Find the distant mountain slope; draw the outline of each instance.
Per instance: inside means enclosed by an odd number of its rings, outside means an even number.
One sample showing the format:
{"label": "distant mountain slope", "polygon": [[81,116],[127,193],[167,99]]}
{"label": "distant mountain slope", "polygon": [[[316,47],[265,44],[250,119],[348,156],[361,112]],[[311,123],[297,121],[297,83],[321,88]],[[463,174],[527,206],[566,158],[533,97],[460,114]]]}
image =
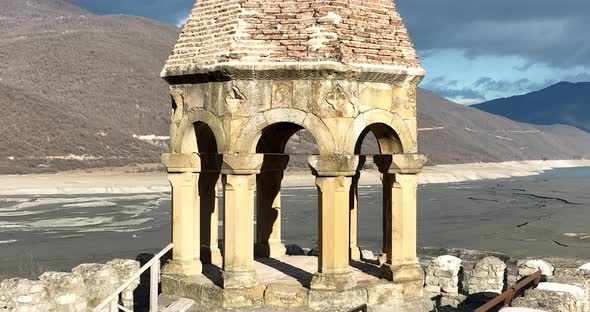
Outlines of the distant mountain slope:
{"label": "distant mountain slope", "polygon": [[42,97],[30,94],[24,90],[9,87],[0,83],[0,104],[3,110],[0,125],[0,132],[3,136],[0,140],[0,173],[16,173],[39,172],[89,167],[125,165],[131,162],[154,161],[161,152],[161,148],[152,144],[135,139],[118,129],[111,129],[108,133],[104,132],[104,126],[100,121],[74,114],[64,109],[57,103]]}
{"label": "distant mountain slope", "polygon": [[561,124],[573,126],[586,131],[590,133],[590,82],[573,83],[565,82],[561,82],[541,90],[523,95],[498,99],[476,105],[473,107],[495,114],[504,116],[514,120],[535,124],[544,125]]}
{"label": "distant mountain slope", "polygon": [[[16,116],[7,109],[7,113],[0,114],[0,126],[10,127],[11,134],[0,136],[0,167],[13,168],[10,172],[52,171],[69,167],[93,166],[87,163],[72,161],[68,164],[58,164],[53,160],[41,161],[45,157],[63,157],[69,155],[88,156],[109,161],[95,162],[94,166],[101,165],[133,163],[147,161],[156,162],[162,148],[142,141],[132,136],[148,135],[167,136],[168,130],[170,103],[167,85],[159,76],[163,64],[176,40],[179,30],[173,26],[142,18],[125,16],[96,16],[66,1],[58,0],[1,0],[0,5],[0,29],[9,29],[0,33],[0,107],[7,108],[17,104],[20,115]],[[45,136],[55,138],[50,144],[36,145],[36,132],[25,127],[43,127],[38,130]],[[36,148],[12,149],[20,141]],[[19,158],[26,151],[31,158],[40,159],[37,163]],[[52,118],[49,123],[40,120],[43,116]],[[8,163],[8,157],[16,157]]]}
{"label": "distant mountain slope", "polygon": [[[158,75],[178,36],[177,27],[142,18],[125,16],[96,16],[63,0],[0,0],[0,29],[7,30],[0,32],[0,134],[0,173],[21,173],[48,172],[70,169],[157,162],[164,147],[169,125],[170,103],[167,85]],[[547,159],[590,158],[590,134],[565,126],[535,126],[519,123],[472,108],[452,103],[430,92],[421,90],[418,96],[420,150],[430,155],[431,163],[455,163],[533,159]],[[316,149],[310,133],[298,133],[291,141],[289,149],[298,153],[310,153]],[[363,152],[374,153],[377,149],[375,140],[368,136]],[[293,165],[305,166],[305,158]]]}
{"label": "distant mountain slope", "polygon": [[91,13],[80,7],[66,0],[2,0],[0,3],[0,17],[16,17],[20,18],[27,17],[40,17],[45,18],[49,16],[56,16],[79,15],[85,14],[88,15],[92,15]]}
{"label": "distant mountain slope", "polygon": [[421,152],[428,154],[430,159],[434,163],[493,162],[512,160],[543,159],[573,159],[590,157],[590,134],[575,128],[561,125],[551,126],[539,126],[516,122],[506,118],[488,113],[472,107],[468,107],[451,102],[429,91],[420,90],[418,94],[418,103],[419,145]]}

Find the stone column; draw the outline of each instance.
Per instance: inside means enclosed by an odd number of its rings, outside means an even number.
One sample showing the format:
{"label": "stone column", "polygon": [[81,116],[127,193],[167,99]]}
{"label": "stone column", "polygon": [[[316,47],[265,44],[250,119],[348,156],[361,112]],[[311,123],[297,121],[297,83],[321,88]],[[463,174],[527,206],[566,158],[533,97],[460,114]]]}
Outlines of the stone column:
{"label": "stone column", "polygon": [[218,245],[219,235],[218,236],[219,220],[219,205],[218,184],[220,177],[221,157],[217,155],[202,156],[203,166],[203,171],[200,176],[198,184],[201,202],[200,201],[201,215],[201,226],[200,230],[201,238],[201,258],[203,263],[209,263],[221,266],[222,262],[221,252]]}
{"label": "stone column", "polygon": [[384,197],[384,249],[386,256],[386,261],[381,268],[384,277],[395,282],[404,284],[404,294],[411,296],[421,296],[424,277],[424,273],[417,261],[416,252],[417,196],[418,175],[426,161],[426,156],[418,154],[399,154],[397,155],[378,155],[374,157],[375,161],[383,175],[383,182],[384,192],[388,197]]}
{"label": "stone column", "polygon": [[289,160],[289,155],[265,155],[262,167],[261,172],[257,177],[256,208],[256,239],[255,252],[257,256],[275,258],[279,258],[285,255],[286,249],[281,239],[281,182],[283,178],[284,172]]}
{"label": "stone column", "polygon": [[340,155],[331,155],[327,156],[311,156],[308,160],[316,179],[319,195],[319,244],[318,271],[314,276],[311,282],[311,288],[319,290],[336,290],[340,291],[353,288],[356,284],[349,269],[349,231],[350,189],[352,181],[359,163],[358,156]]}
{"label": "stone column", "polygon": [[356,172],[352,179],[350,193],[350,213],[349,211],[350,219],[350,237],[349,241],[350,255],[350,260],[359,261],[361,260],[361,251],[358,245],[358,184],[360,177],[361,171],[365,160],[365,156],[359,156],[359,164]]}
{"label": "stone column", "polygon": [[247,155],[239,154],[223,154],[222,179],[224,198],[224,213],[223,284],[224,288],[243,288],[254,287],[257,283],[256,274],[254,270],[254,235],[253,230],[256,175],[260,172],[263,160],[263,154],[253,154]]}
{"label": "stone column", "polygon": [[199,197],[197,185],[200,169],[200,157],[196,154],[162,154],[162,161],[167,168],[168,176],[172,189],[172,242],[174,245],[172,255],[172,260],[167,263],[164,269],[164,273],[190,276],[202,274],[202,265],[200,259],[200,250],[199,246],[200,238],[200,220]]}

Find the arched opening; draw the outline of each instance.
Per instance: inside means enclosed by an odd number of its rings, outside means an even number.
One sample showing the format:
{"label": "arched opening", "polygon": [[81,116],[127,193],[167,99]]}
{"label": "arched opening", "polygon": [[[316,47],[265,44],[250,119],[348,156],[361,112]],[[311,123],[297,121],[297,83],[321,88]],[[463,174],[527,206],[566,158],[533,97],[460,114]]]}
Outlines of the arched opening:
{"label": "arched opening", "polygon": [[212,129],[207,124],[203,122],[198,121],[193,123],[192,127],[190,126],[186,129],[182,137],[181,149],[180,152],[183,153],[215,154],[218,152],[217,147],[217,139]]}
{"label": "arched opening", "polygon": [[201,170],[198,180],[198,192],[200,200],[200,238],[201,258],[204,263],[211,263],[220,264],[222,259],[219,244],[220,223],[219,221],[223,216],[223,211],[219,207],[223,207],[223,203],[219,201],[220,197],[218,183],[220,176],[220,165],[217,146],[217,139],[212,129],[205,122],[197,121],[185,133],[182,144],[182,153],[198,153],[201,161]]}
{"label": "arched opening", "polygon": [[217,141],[214,133],[210,127],[206,123],[202,122],[194,122],[194,128],[196,139],[197,145],[197,149],[200,154],[217,154],[218,150],[217,149]]}
{"label": "arched opening", "polygon": [[360,155],[389,154],[395,154],[402,153],[403,151],[401,140],[397,133],[388,125],[381,123],[375,123],[366,127],[359,137],[355,146],[355,154]]}
{"label": "arched opening", "polygon": [[[255,248],[257,256],[264,257],[259,260],[288,275],[298,278],[303,285],[308,286],[311,281],[312,275],[280,261],[276,259],[286,252],[285,244],[295,244],[302,247],[315,248],[318,243],[318,233],[317,192],[315,187],[301,187],[297,185],[304,181],[313,183],[313,177],[307,164],[307,156],[319,152],[316,141],[312,134],[301,126],[293,123],[284,122],[271,125],[265,128],[256,146],[256,152],[264,155],[264,159],[260,174],[257,175]],[[287,169],[290,176],[285,180]],[[295,269],[300,273],[293,275]]]}
{"label": "arched opening", "polygon": [[[365,162],[364,166],[363,179],[360,179],[361,172],[353,180],[350,197],[351,260],[358,260],[362,249],[373,251],[375,257],[384,251],[384,237],[387,226],[384,204],[384,197],[389,195],[390,190],[384,190],[381,182],[380,173],[373,161],[372,156],[376,154],[397,154],[403,152],[402,141],[396,132],[388,125],[381,123],[375,123],[366,127],[357,140],[355,147],[355,154],[364,156]],[[382,228],[375,227],[374,224],[382,224]]]}

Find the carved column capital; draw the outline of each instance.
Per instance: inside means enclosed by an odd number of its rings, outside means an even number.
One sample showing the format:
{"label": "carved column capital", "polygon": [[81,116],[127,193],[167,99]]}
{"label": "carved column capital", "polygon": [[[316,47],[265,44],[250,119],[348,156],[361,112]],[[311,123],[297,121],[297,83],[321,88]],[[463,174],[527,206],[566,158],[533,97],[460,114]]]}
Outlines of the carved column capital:
{"label": "carved column capital", "polygon": [[221,167],[221,174],[242,175],[247,175],[256,174],[260,173],[264,158],[264,154],[223,154],[223,161]]}
{"label": "carved column capital", "polygon": [[417,174],[421,172],[423,167],[427,160],[426,155],[420,154],[396,154],[392,155],[375,155],[374,160],[375,164],[379,167],[380,172],[384,173],[395,174]]}
{"label": "carved column capital", "polygon": [[359,155],[314,155],[308,157],[308,163],[312,170],[313,174],[319,177],[331,177],[344,176],[351,177],[355,175],[362,165]]}
{"label": "carved column capital", "polygon": [[201,159],[199,155],[195,153],[190,153],[186,154],[180,153],[165,153],[161,155],[161,160],[164,165],[169,173],[178,173],[191,172],[195,173],[197,172],[201,172]]}

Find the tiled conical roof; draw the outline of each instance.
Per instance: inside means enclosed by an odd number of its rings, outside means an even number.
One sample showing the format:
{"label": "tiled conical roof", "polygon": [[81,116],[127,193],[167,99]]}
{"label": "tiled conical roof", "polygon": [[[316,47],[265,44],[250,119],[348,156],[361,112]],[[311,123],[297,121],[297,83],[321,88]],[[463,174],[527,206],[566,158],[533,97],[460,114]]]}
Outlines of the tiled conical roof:
{"label": "tiled conical roof", "polygon": [[380,68],[389,67],[415,69],[421,69],[415,50],[400,16],[392,0],[295,0],[198,0],[162,72],[163,77],[178,76],[206,72],[219,65],[256,64],[317,63],[338,63],[348,65],[369,65]]}

